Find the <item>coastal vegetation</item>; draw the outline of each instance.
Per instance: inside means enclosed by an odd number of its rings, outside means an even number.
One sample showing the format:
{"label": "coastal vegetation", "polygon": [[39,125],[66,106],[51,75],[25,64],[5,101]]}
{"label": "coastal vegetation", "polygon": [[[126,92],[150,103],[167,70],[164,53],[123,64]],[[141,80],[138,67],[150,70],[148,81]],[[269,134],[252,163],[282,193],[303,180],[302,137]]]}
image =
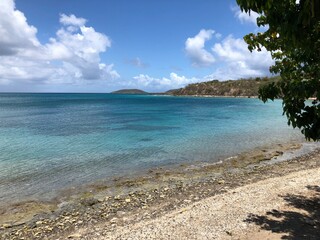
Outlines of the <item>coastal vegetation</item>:
{"label": "coastal vegetation", "polygon": [[[294,127],[298,127],[307,139],[320,140],[320,50],[320,0],[285,0],[281,1],[265,0],[236,0],[242,11],[249,13],[252,11],[258,13],[257,24],[265,32],[250,33],[244,37],[250,51],[255,50],[261,51],[262,48],[267,49],[275,61],[274,65],[270,67],[270,71],[281,76],[280,81],[272,83],[261,88],[259,92],[259,97],[265,102],[282,96],[284,113],[288,119],[288,124]],[[306,103],[306,99],[315,96],[315,100],[311,103]]]}
{"label": "coastal vegetation", "polygon": [[258,97],[258,92],[260,87],[265,86],[272,83],[276,83],[280,80],[279,77],[265,77],[263,78],[255,78],[235,80],[223,81],[215,80],[204,82],[190,84],[183,88],[168,91],[167,94],[174,95],[186,95],[207,96],[219,96],[242,97]]}
{"label": "coastal vegetation", "polygon": [[278,83],[281,77],[275,76],[276,77],[250,78],[244,79],[223,81],[215,80],[190,84],[183,88],[176,89],[172,89],[163,93],[149,93],[142,90],[136,89],[124,89],[112,92],[114,94],[149,94],[181,96],[187,95],[188,96],[216,96],[239,97],[257,97],[259,93],[259,88],[267,85],[273,83]]}
{"label": "coastal vegetation", "polygon": [[148,93],[142,90],[138,89],[123,89],[119,90],[112,92],[114,94],[148,94]]}

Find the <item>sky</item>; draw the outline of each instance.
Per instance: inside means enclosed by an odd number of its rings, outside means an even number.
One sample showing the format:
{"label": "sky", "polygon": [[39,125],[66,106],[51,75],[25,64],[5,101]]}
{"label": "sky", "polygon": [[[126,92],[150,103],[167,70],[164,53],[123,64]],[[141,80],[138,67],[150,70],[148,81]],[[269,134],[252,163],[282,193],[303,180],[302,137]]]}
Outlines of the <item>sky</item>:
{"label": "sky", "polygon": [[270,54],[264,49],[260,52],[250,52],[242,37],[251,32],[265,31],[256,26],[256,13],[247,14],[240,11],[235,0],[65,0],[0,0],[0,92],[107,92],[127,88],[136,88],[151,92],[159,92],[183,87],[191,83],[217,79],[222,81],[227,80],[270,75],[269,66],[273,64]]}

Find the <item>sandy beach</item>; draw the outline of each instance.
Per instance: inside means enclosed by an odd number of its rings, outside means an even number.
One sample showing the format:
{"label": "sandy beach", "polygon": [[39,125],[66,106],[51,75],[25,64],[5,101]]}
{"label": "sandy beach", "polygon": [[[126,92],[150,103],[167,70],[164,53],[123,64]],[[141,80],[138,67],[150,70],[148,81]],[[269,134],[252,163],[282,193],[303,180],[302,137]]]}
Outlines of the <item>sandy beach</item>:
{"label": "sandy beach", "polygon": [[[121,190],[118,195],[106,195],[104,191],[99,191],[92,195],[79,198],[70,203],[59,204],[58,208],[46,209],[22,221],[13,221],[2,222],[0,233],[1,239],[319,239],[320,226],[319,219],[320,150],[316,149],[311,152],[283,161],[270,162],[285,155],[280,149],[290,152],[299,151],[299,145],[294,146],[282,146],[278,149],[268,150],[262,149],[232,158],[216,165],[185,166],[182,171],[169,172],[163,169],[158,171],[150,172],[147,177],[141,177],[134,179],[119,179],[115,182]],[[19,208],[15,206],[15,211],[1,212],[8,219],[18,215]],[[265,154],[262,159],[261,152]],[[126,189],[126,195],[122,189]]]}

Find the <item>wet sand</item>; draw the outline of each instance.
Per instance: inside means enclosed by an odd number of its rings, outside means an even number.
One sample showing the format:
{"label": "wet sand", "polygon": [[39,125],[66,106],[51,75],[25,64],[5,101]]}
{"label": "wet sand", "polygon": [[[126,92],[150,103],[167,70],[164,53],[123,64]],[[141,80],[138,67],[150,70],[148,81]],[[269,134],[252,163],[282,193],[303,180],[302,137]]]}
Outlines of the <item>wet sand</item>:
{"label": "wet sand", "polygon": [[[173,169],[154,169],[143,175],[130,178],[117,178],[112,181],[96,183],[77,190],[69,190],[64,193],[65,197],[49,203],[39,202],[29,202],[12,205],[0,210],[0,239],[65,239],[69,238],[92,239],[109,239],[111,233],[122,233],[121,229],[131,227],[135,228],[140,222],[143,226],[146,222],[165,218],[169,214],[183,212],[195,204],[205,201],[213,197],[217,200],[234,189],[267,179],[272,179],[308,169],[316,170],[320,165],[319,148],[309,153],[303,152],[298,157],[293,153],[290,158],[283,161],[276,161],[287,153],[294,152],[299,149],[300,144],[290,145],[278,145],[263,149],[258,149],[229,158],[217,164],[201,163],[194,165],[180,166]],[[230,235],[235,234],[226,230],[224,234]],[[198,236],[191,239],[205,239]],[[119,235],[119,239],[128,239],[123,238]]]}

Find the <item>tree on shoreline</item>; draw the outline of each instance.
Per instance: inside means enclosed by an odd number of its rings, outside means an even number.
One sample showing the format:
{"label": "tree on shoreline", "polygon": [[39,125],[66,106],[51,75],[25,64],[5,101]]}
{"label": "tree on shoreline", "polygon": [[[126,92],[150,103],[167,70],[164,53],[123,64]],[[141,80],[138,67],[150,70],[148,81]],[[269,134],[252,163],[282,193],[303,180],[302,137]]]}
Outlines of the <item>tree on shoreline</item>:
{"label": "tree on shoreline", "polygon": [[[273,100],[280,97],[283,99],[283,109],[288,119],[288,124],[293,126],[294,128],[298,127],[308,140],[320,140],[320,0],[283,0],[279,1],[271,0],[236,0],[242,11],[249,13],[253,11],[261,15],[257,19],[258,26],[263,26],[267,29],[265,32],[251,33],[244,37],[250,51],[255,50],[261,51],[263,47],[269,51],[275,61],[274,65],[270,67],[270,72],[281,75],[281,81],[260,88],[259,93],[259,98],[265,102],[269,99]],[[305,101],[310,98],[315,98],[311,103]]]}

